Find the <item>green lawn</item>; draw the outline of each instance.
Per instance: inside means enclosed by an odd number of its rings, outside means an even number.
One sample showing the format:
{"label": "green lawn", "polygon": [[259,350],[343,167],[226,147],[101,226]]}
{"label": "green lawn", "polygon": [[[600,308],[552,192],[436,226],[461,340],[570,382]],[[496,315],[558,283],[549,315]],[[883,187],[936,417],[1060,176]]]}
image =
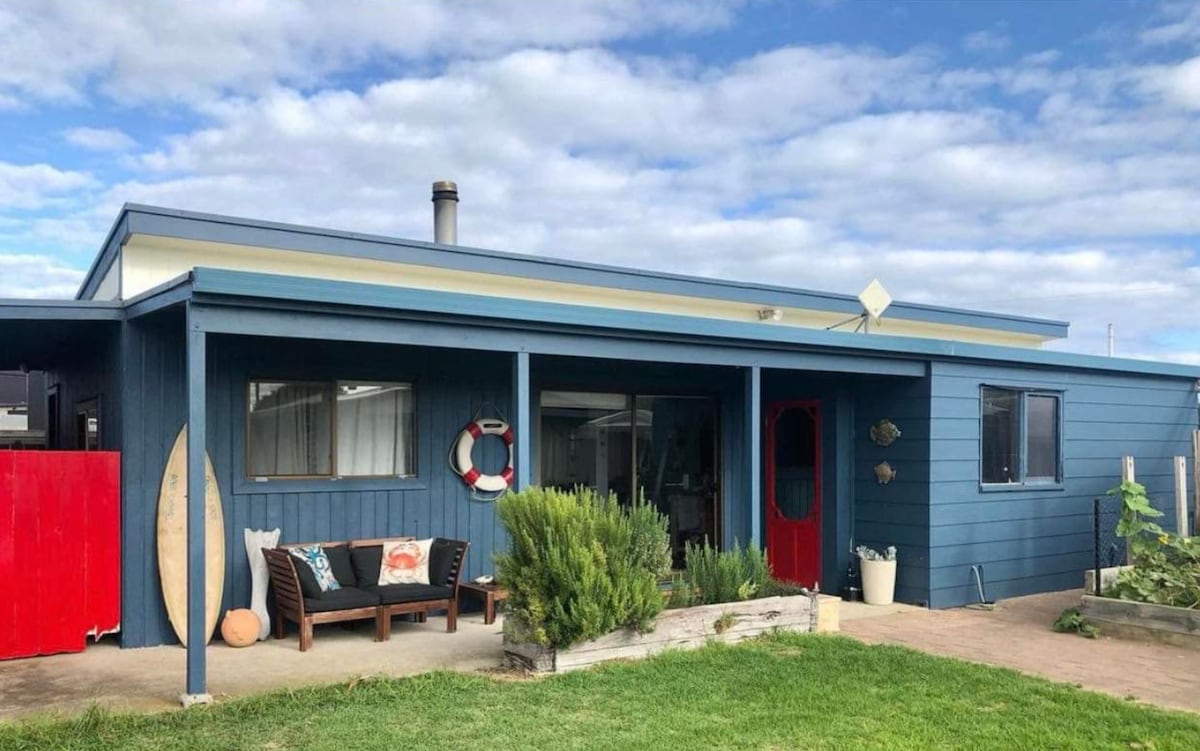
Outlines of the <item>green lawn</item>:
{"label": "green lawn", "polygon": [[734,647],[715,645],[694,652],[673,652],[654,659],[543,679],[524,680],[444,673],[307,689],[226,702],[215,707],[150,716],[91,714],[77,720],[0,725],[0,749],[335,749],[342,751],[377,749],[645,749],[719,748],[790,749],[1155,749],[1200,749],[1200,717],[1156,710],[1006,671],[925,655],[896,647],[870,647],[842,637],[783,635]]}

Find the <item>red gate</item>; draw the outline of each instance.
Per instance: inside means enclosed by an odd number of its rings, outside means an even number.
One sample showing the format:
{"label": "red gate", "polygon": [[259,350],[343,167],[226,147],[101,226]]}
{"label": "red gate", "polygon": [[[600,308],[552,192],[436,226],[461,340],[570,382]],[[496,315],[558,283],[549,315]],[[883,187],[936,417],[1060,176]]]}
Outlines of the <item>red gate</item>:
{"label": "red gate", "polygon": [[120,629],[120,456],[118,452],[34,451],[0,451],[0,659],[84,650],[86,635],[97,637]]}

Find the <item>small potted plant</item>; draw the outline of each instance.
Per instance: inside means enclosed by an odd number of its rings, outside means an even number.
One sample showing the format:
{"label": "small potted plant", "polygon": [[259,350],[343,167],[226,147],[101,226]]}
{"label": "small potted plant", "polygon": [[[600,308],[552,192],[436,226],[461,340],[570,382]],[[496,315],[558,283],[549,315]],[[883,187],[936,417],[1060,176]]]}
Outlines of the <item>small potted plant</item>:
{"label": "small potted plant", "polygon": [[872,605],[886,605],[893,603],[896,575],[896,547],[888,546],[882,553],[865,546],[857,546],[856,552],[860,559],[863,598],[866,603]]}

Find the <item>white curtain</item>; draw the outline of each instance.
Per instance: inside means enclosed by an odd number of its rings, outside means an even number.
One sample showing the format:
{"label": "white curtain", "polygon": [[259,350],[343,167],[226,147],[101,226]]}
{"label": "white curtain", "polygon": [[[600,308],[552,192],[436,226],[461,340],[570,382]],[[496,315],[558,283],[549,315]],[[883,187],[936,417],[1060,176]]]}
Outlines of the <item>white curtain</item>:
{"label": "white curtain", "polygon": [[338,474],[345,476],[409,476],[415,473],[413,465],[413,392],[408,384],[341,384],[338,391],[337,423]]}
{"label": "white curtain", "polygon": [[332,447],[332,407],[329,387],[323,384],[285,383],[251,383],[251,408],[249,416],[248,445],[249,475],[254,476],[302,476],[327,475],[331,473]]}

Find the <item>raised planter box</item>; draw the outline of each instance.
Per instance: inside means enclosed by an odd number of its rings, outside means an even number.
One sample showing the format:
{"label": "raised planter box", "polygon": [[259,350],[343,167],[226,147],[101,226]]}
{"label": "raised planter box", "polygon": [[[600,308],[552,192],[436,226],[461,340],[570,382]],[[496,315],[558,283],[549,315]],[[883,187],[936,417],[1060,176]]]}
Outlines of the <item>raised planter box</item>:
{"label": "raised planter box", "polygon": [[[1133,567],[1122,565],[1122,566],[1106,567],[1100,569],[1100,575],[1101,591],[1107,590],[1110,587],[1115,584],[1117,576],[1123,571]],[[1090,595],[1094,595],[1095,591],[1095,569],[1089,569],[1084,572],[1084,592]]]}
{"label": "raised planter box", "polygon": [[1080,612],[1099,627],[1103,635],[1146,639],[1200,650],[1200,614],[1197,610],[1085,595],[1082,599]]}
{"label": "raised planter box", "polygon": [[663,611],[655,620],[653,631],[644,634],[623,630],[560,650],[534,644],[513,642],[506,636],[504,641],[505,661],[508,666],[535,672],[566,672],[609,660],[641,658],[670,648],[695,648],[711,641],[732,643],[776,629],[800,632],[838,631],[838,598],[826,595],[797,595],[785,597],[770,597],[734,603],[707,605]]}

